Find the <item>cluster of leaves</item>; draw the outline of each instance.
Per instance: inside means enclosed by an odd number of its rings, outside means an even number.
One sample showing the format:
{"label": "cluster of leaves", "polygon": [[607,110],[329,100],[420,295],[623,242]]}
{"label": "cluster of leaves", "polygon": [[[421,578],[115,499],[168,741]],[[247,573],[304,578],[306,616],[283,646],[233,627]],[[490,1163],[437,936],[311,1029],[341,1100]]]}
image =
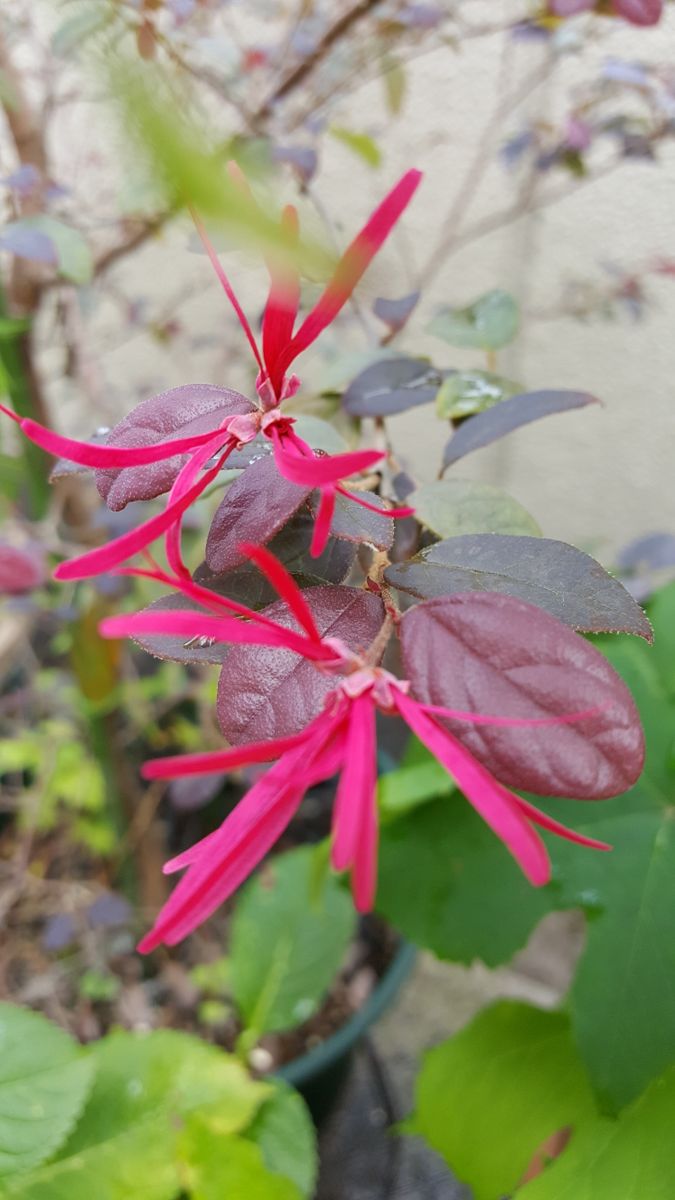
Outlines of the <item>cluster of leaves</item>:
{"label": "cluster of leaves", "polygon": [[[644,774],[626,796],[583,808],[581,827],[613,845],[612,854],[581,856],[560,843],[553,848],[554,882],[537,892],[528,887],[472,812],[453,795],[453,788],[420,747],[411,748],[401,768],[381,780],[381,801],[389,819],[383,832],[378,907],[410,937],[445,959],[468,963],[479,958],[492,967],[509,960],[547,911],[581,907],[588,919],[586,946],[572,985],[569,1000],[571,1030],[601,1110],[615,1116],[675,1061],[675,1025],[673,999],[675,960],[671,948],[675,851],[671,817],[675,786],[675,643],[675,585],[658,592],[649,607],[658,651],[639,640],[601,638],[599,645],[633,690],[645,725],[647,756]],[[547,811],[563,819],[571,807],[566,801],[548,802]]]}
{"label": "cluster of leaves", "polygon": [[301,1200],[312,1195],[316,1168],[313,1127],[300,1097],[282,1083],[253,1081],[238,1061],[219,1050],[185,1034],[167,1031],[139,1034],[117,1032],[85,1049],[41,1016],[3,1003],[0,1007],[0,1192],[3,1197],[30,1200],[101,1196],[103,1200],[178,1200],[178,1196],[207,1200],[227,1194],[270,1200]]}

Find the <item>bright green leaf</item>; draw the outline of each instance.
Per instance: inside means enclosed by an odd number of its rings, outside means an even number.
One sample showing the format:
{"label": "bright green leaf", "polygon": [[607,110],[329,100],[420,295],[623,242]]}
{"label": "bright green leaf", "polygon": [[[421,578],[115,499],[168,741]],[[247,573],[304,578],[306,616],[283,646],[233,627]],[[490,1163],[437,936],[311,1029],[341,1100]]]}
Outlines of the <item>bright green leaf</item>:
{"label": "bright green leaf", "polygon": [[671,1200],[675,1193],[675,1154],[673,1150],[673,1130],[675,1126],[675,1069],[671,1068],[666,1075],[652,1083],[645,1093],[615,1121],[597,1120],[582,1126],[559,1158],[548,1166],[543,1174],[516,1192],[518,1200]]}
{"label": "bright green leaf", "polygon": [[381,152],[373,138],[366,134],[350,130],[346,128],[337,126],[331,126],[329,131],[335,139],[339,141],[370,166],[375,168],[380,165],[382,157]]}
{"label": "bright green leaf", "polygon": [[534,927],[553,905],[547,891],[531,887],[504,847],[462,796],[457,793],[427,804],[383,826],[381,833],[377,910],[411,941],[430,950],[440,958],[469,963],[478,958],[493,966],[508,960],[524,944]]}
{"label": "bright green leaf", "polygon": [[520,385],[490,372],[477,370],[465,370],[448,375],[441,385],[436,398],[436,412],[438,417],[445,420],[456,420],[474,415],[490,408],[501,401],[519,393],[523,390]]}
{"label": "bright green leaf", "polygon": [[313,870],[314,849],[304,847],[278,857],[249,883],[241,896],[232,920],[230,956],[232,993],[252,1040],[264,1033],[288,1028],[305,1020],[315,1011],[338,970],[355,925],[355,917],[350,898],[333,875],[326,875],[318,895]]}
{"label": "bright green leaf", "polygon": [[427,751],[427,758],[418,764],[400,767],[381,776],[378,783],[378,803],[382,818],[392,818],[401,816],[429,801],[450,794],[454,789],[453,781],[441,765]]}
{"label": "bright green leaf", "polygon": [[[550,1136],[569,1125],[580,1123],[594,1115],[591,1091],[574,1047],[565,1015],[542,1011],[520,1003],[501,1002],[487,1009],[457,1035],[426,1054],[417,1084],[415,1113],[406,1124],[406,1131],[422,1135],[441,1154],[461,1180],[471,1185],[475,1200],[496,1200],[513,1192],[538,1148]],[[624,1200],[625,1193],[619,1189],[611,1200]]]}
{"label": "bright green leaf", "polygon": [[654,597],[649,607],[649,615],[654,627],[656,666],[665,690],[669,697],[675,700],[675,582],[662,588]]}
{"label": "bright green leaf", "polygon": [[239,1137],[224,1136],[199,1115],[190,1118],[179,1140],[179,1153],[183,1166],[182,1175],[188,1187],[191,1200],[283,1200],[301,1200],[302,1194],[292,1181],[283,1175],[272,1173],[265,1164],[261,1149],[252,1142]]}
{"label": "bright green leaf", "polygon": [[509,344],[515,338],[519,325],[519,310],[517,302],[510,294],[499,288],[484,294],[472,304],[464,308],[447,307],[441,310],[429,325],[429,331],[455,346],[477,348],[494,351]]}
{"label": "bright green leaf", "polygon": [[541,535],[541,530],[529,513],[514,499],[493,485],[455,478],[425,484],[409,497],[410,504],[415,508],[418,519],[441,537],[446,538],[465,534],[494,533],[518,535]]}
{"label": "bright green leaf", "polygon": [[94,1064],[73,1039],[42,1016],[9,1004],[0,1003],[0,1176],[8,1176],[35,1167],[52,1155],[65,1140],[80,1115],[92,1083]]}
{"label": "bright green leaf", "polygon": [[309,1198],[313,1196],[318,1170],[318,1162],[315,1129],[303,1100],[295,1090],[285,1084],[278,1084],[273,1095],[263,1104],[252,1124],[245,1132],[245,1136],[255,1142],[261,1149],[264,1162],[268,1169],[291,1180],[303,1196]]}

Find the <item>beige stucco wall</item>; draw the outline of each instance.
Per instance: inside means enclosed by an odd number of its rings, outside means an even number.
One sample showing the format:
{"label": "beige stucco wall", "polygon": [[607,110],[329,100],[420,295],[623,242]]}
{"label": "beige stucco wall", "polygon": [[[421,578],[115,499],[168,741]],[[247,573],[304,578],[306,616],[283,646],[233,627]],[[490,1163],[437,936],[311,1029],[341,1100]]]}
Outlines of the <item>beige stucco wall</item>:
{"label": "beige stucco wall", "polygon": [[[661,526],[675,530],[675,281],[661,278],[649,282],[652,304],[643,323],[527,319],[516,343],[500,355],[499,370],[527,385],[586,389],[600,396],[604,406],[548,419],[474,455],[453,469],[463,476],[494,481],[513,493],[538,519],[545,533],[594,548],[605,558],[626,539]],[[418,56],[408,66],[408,92],[403,111],[394,121],[387,117],[380,80],[360,84],[330,113],[333,121],[377,134],[385,153],[381,170],[372,171],[330,137],[325,138],[316,190],[340,228],[350,231],[402,168],[415,163],[425,171],[424,185],[387,251],[373,267],[360,292],[364,309],[376,294],[399,295],[413,287],[417,266],[428,256],[490,114],[542,59],[542,46],[513,46],[505,63],[501,36],[471,40],[459,53],[447,46]],[[518,295],[527,311],[550,307],[568,277],[603,278],[601,262],[613,260],[629,266],[665,252],[675,256],[675,141],[661,150],[659,165],[635,161],[551,207],[532,213],[463,249],[442,267],[400,346],[406,351],[426,351],[446,365],[485,365],[467,352],[456,351],[422,332],[437,302],[466,303],[488,288],[503,286]],[[157,303],[176,300],[179,316],[217,340],[186,357],[183,347],[166,350],[135,334],[114,347],[108,338],[115,321],[104,305],[90,335],[90,403],[102,420],[120,416],[141,393],[201,377],[237,385],[245,381],[229,350],[238,333],[203,259],[190,252],[187,224],[151,246],[115,274],[118,286],[142,291]],[[563,112],[570,88],[579,85],[608,54],[674,62],[675,5],[659,29],[644,31],[608,22],[581,54],[564,58],[550,81],[539,87],[503,126],[504,136],[519,129],[522,117]],[[433,478],[444,433],[430,411],[418,410],[392,421],[394,441],[401,455],[423,479]],[[468,220],[501,207],[513,197],[513,181],[496,161],[487,171]],[[81,401],[73,389],[55,383],[54,393],[63,425],[78,424]],[[236,271],[254,313],[262,296],[262,276],[242,262]],[[306,380],[319,382],[323,374],[318,350],[302,363]],[[364,346],[363,334],[356,329],[339,335],[339,345]],[[546,189],[552,181],[543,179],[535,187]]]}

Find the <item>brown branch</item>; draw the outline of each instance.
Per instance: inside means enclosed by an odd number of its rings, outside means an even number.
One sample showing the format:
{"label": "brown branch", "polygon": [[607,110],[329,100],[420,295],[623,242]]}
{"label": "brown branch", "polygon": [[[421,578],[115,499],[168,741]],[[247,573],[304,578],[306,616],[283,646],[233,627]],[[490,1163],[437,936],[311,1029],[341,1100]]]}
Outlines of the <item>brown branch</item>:
{"label": "brown branch", "polygon": [[258,123],[268,117],[276,104],[299,86],[322,62],[336,43],[349,32],[355,25],[378,7],[382,0],[362,0],[335,21],[321,38],[313,52],[304,58],[280,83],[255,112],[252,117],[253,123]]}

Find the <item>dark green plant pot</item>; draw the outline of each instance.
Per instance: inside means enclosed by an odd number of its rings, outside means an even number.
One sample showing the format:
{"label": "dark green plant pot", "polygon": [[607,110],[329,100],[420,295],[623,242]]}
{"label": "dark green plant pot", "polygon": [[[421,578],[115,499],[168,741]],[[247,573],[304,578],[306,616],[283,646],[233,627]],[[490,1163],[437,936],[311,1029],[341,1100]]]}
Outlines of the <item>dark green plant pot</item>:
{"label": "dark green plant pot", "polygon": [[301,1092],[317,1125],[323,1121],[334,1107],[350,1066],[352,1054],[359,1041],[376,1022],[397,996],[402,985],[411,972],[416,956],[416,948],[404,942],[397,951],[388,968],[364,1005],[342,1027],[314,1049],[282,1067],[276,1074]]}

